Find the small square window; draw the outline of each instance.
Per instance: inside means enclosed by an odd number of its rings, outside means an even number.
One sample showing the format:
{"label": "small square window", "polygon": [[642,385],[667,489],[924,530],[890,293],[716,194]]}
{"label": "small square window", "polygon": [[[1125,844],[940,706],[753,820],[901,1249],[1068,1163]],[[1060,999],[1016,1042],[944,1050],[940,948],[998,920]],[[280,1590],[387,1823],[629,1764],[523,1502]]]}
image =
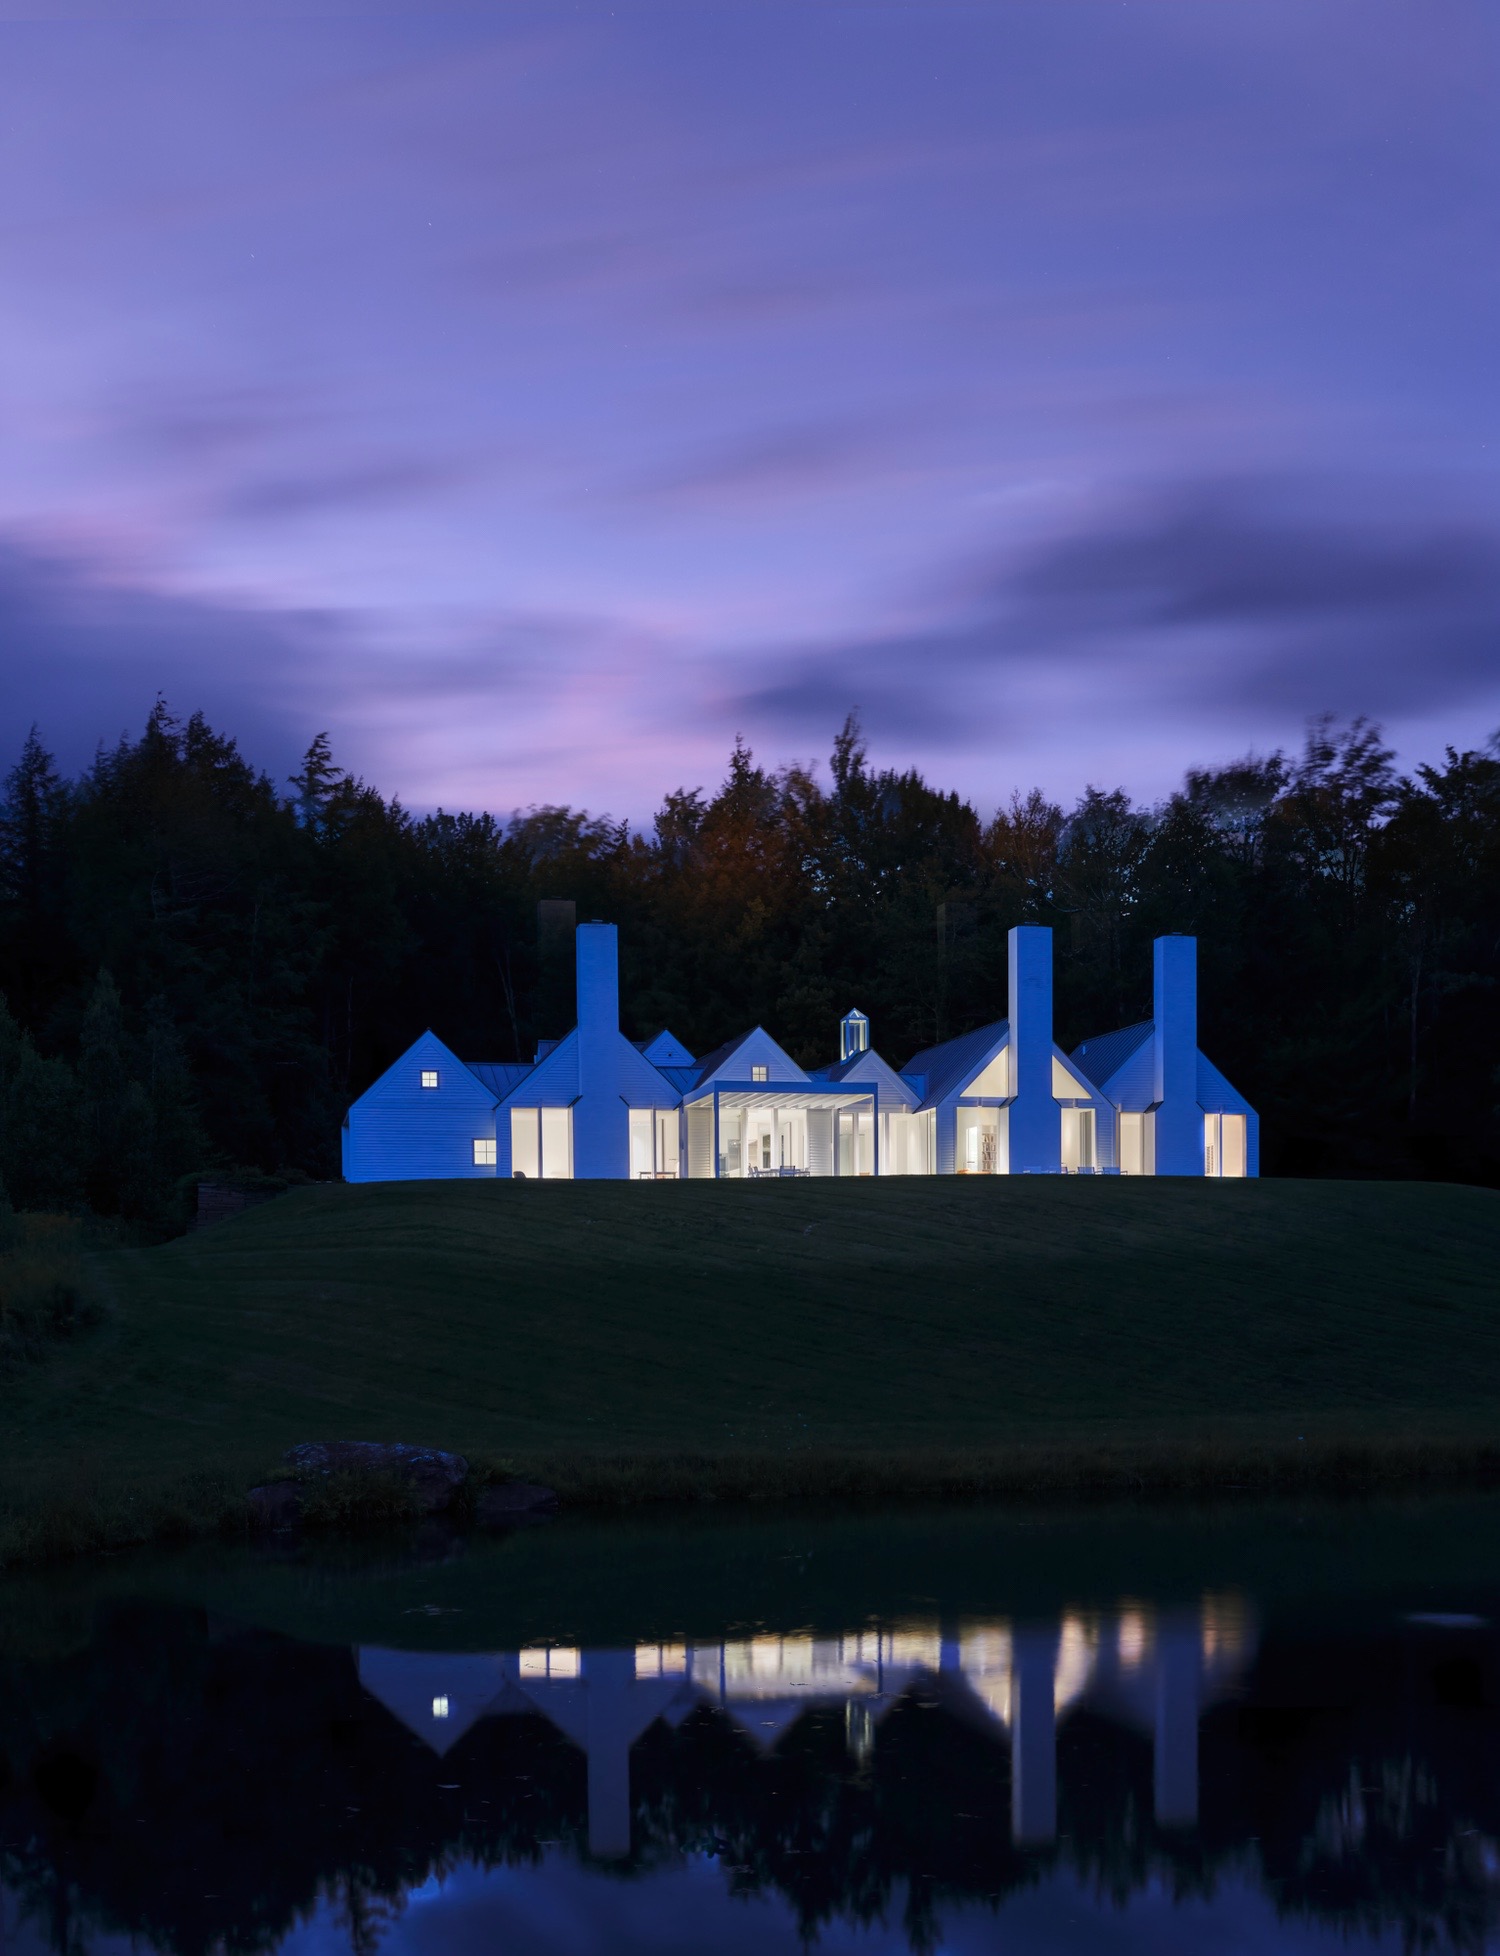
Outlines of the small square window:
{"label": "small square window", "polygon": [[768,1064],[753,1064],[751,1070],[751,1080],[756,1083],[767,1082],[769,1077]]}
{"label": "small square window", "polygon": [[424,1070],[420,1074],[420,1085],[423,1090],[436,1090],[439,1085],[439,1078],[437,1070]]}
{"label": "small square window", "polygon": [[497,1161],[495,1139],[475,1138],[473,1142],[473,1164],[477,1166],[495,1166]]}

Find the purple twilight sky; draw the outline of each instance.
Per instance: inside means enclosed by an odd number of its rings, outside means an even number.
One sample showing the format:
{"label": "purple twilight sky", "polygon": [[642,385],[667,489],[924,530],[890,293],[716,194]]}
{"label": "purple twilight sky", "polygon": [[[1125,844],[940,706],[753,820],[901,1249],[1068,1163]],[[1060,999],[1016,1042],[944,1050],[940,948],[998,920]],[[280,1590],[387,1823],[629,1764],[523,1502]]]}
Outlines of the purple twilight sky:
{"label": "purple twilight sky", "polygon": [[1089,781],[1157,796],[1191,763],[1298,740],[1309,713],[1379,716],[1409,763],[1483,740],[1500,725],[1500,19],[1492,0],[904,0],[621,0],[621,4],[0,0],[0,762],[34,719],[70,768],[144,716],[159,689],[182,712],[199,705],[278,775],[325,725],[340,759],[419,808],[571,801],[642,821],[671,786],[716,783],[736,730],[768,761],[824,754],[847,709],[859,707],[879,762],[916,765],[988,807],[1034,781],[1069,799]]}

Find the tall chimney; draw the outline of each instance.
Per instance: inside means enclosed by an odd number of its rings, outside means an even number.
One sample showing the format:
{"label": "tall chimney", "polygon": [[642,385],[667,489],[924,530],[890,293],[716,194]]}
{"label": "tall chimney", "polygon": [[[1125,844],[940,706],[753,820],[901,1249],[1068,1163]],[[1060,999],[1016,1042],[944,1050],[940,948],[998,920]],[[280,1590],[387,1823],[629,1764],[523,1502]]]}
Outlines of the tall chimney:
{"label": "tall chimney", "polygon": [[1157,937],[1153,947],[1154,1172],[1159,1175],[1202,1175],[1204,1168],[1203,1118],[1197,1097],[1196,938],[1183,935]]}
{"label": "tall chimney", "polygon": [[611,1038],[619,1031],[619,996],[617,930],[615,925],[595,921],[580,925],[576,932],[576,978],[578,1022],[581,1046],[585,1048],[597,1036]]}
{"label": "tall chimney", "polygon": [[623,1094],[622,1066],[631,1052],[619,1034],[618,932],[614,925],[595,921],[581,924],[576,929],[577,1047],[580,1097],[574,1108],[573,1145],[574,1173],[578,1179],[621,1176],[628,1173],[628,1113]]}
{"label": "tall chimney", "polygon": [[1048,927],[1022,924],[1008,933],[1008,993],[1011,1102],[1008,1115],[1010,1173],[1059,1171],[1061,1166],[1061,1117],[1052,1092],[1052,933]]}

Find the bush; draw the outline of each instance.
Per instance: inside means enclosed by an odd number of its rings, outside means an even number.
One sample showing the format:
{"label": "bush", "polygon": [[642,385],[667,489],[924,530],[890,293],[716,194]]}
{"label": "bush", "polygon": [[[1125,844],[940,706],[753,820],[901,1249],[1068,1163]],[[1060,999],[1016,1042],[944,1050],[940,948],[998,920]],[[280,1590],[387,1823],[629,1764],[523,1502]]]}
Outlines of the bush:
{"label": "bush", "polygon": [[0,1213],[0,1367],[42,1357],[47,1348],[98,1322],[104,1315],[103,1298],[88,1258],[84,1227],[77,1219],[66,1215]]}

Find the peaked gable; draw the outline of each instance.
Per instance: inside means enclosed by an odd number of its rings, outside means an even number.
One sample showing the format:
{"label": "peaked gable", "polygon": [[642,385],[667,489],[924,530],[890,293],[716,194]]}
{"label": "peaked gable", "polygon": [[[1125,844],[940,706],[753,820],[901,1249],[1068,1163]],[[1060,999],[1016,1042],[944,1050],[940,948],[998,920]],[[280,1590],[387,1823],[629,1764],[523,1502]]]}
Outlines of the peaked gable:
{"label": "peaked gable", "polygon": [[922,1077],[922,1107],[932,1107],[961,1093],[1007,1045],[1009,1038],[1009,1020],[1001,1020],[916,1054],[900,1072],[914,1086],[913,1075]]}
{"label": "peaked gable", "polygon": [[1059,1047],[1054,1047],[1052,1066],[1052,1094],[1054,1099],[1069,1101],[1085,1100],[1093,1103],[1102,1099],[1098,1090],[1076,1064]]}
{"label": "peaked gable", "polygon": [[616,1032],[606,1047],[608,1063],[603,1077],[598,1077],[600,1048],[594,1045],[587,1079],[581,1073],[577,1027],[553,1045],[510,1091],[505,1102],[510,1107],[573,1105],[583,1094],[602,1094],[638,1107],[676,1106],[681,1090],[662,1068],[652,1063],[635,1044]]}
{"label": "peaked gable", "polygon": [[706,1057],[699,1067],[696,1085],[701,1088],[724,1081],[742,1084],[751,1080],[751,1069],[758,1065],[766,1065],[768,1083],[809,1084],[809,1075],[793,1061],[770,1035],[757,1026],[721,1047]]}
{"label": "peaked gable", "polygon": [[[431,1097],[433,1104],[466,1105],[492,1110],[499,1097],[482,1081],[429,1029],[357,1098],[350,1110]],[[437,1087],[422,1087],[422,1074],[436,1072]]]}
{"label": "peaked gable", "polygon": [[[1155,1086],[1153,1047],[1154,1021],[1145,1021],[1110,1034],[1092,1038],[1075,1049],[1071,1058],[1074,1069],[1087,1077],[1101,1095],[1124,1112],[1144,1112],[1154,1104]],[[1200,1050],[1196,1054],[1196,1098],[1205,1111],[1254,1113],[1254,1109]]]}
{"label": "peaked gable", "polygon": [[874,1049],[864,1049],[844,1061],[813,1070],[811,1080],[825,1080],[832,1084],[857,1083],[877,1085],[882,1099],[897,1102],[910,1111],[918,1107],[920,1096],[911,1083],[904,1079]]}
{"label": "peaked gable", "polygon": [[[664,1064],[653,1061],[622,1034],[618,1034],[612,1062],[610,1090],[616,1092],[633,1107],[660,1107],[677,1105],[680,1093]],[[600,1084],[590,1076],[583,1082],[588,1091],[597,1090]]]}
{"label": "peaked gable", "polygon": [[1235,1112],[1253,1116],[1254,1111],[1248,1102],[1200,1050],[1197,1054],[1197,1100],[1206,1112]]}
{"label": "peaked gable", "polygon": [[642,1045],[639,1049],[647,1060],[659,1068],[690,1068],[696,1064],[694,1057],[682,1043],[665,1027],[652,1039]]}
{"label": "peaked gable", "polygon": [[579,1075],[576,1028],[564,1038],[554,1043],[508,1094],[506,1104],[513,1107],[571,1105],[579,1097]]}

